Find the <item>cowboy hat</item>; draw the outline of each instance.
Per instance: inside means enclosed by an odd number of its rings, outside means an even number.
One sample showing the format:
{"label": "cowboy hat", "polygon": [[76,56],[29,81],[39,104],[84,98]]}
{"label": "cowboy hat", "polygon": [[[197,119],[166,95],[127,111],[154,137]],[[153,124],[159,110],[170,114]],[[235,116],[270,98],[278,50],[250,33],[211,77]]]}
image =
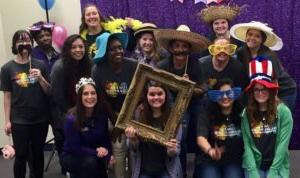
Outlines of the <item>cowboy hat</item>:
{"label": "cowboy hat", "polygon": [[190,31],[190,28],[186,25],[180,25],[176,30],[172,29],[162,29],[154,31],[154,33],[155,37],[160,45],[166,49],[170,48],[169,47],[169,42],[172,40],[178,40],[186,42],[190,44],[191,46],[191,52],[200,52],[200,51],[205,49],[209,46],[210,42],[207,38],[201,35]]}
{"label": "cowboy hat", "polygon": [[246,36],[247,31],[250,29],[255,29],[261,31],[265,33],[267,38],[266,39],[264,43],[264,45],[268,47],[273,50],[279,50],[283,47],[283,43],[281,38],[276,35],[273,31],[274,30],[267,25],[267,24],[255,21],[252,21],[248,23],[243,23],[237,24],[231,27],[230,31],[230,35],[239,40],[245,42]]}
{"label": "cowboy hat", "polygon": [[137,35],[142,33],[145,32],[152,32],[157,29],[157,26],[155,24],[151,23],[143,23],[140,28],[138,28],[134,33],[135,38]]}
{"label": "cowboy hat", "polygon": [[264,86],[269,89],[277,90],[279,88],[278,84],[273,82],[273,71],[272,62],[268,59],[263,56],[259,56],[254,59],[252,59],[249,63],[249,70],[250,84],[245,88],[245,92],[249,91],[256,83],[258,83]]}
{"label": "cowboy hat", "polygon": [[106,53],[107,49],[108,42],[109,38],[114,37],[116,37],[121,43],[123,48],[126,48],[128,41],[128,37],[127,33],[121,32],[123,33],[111,33],[105,32],[96,38],[96,45],[97,49],[96,54],[93,59],[95,63],[100,62],[98,61],[102,60]]}
{"label": "cowboy hat", "polygon": [[197,15],[201,18],[201,20],[208,24],[211,24],[214,20],[219,19],[226,19],[229,21],[233,21],[238,14],[239,16],[240,10],[241,12],[241,7],[237,6],[220,5],[218,6],[210,6],[206,8],[201,10]]}

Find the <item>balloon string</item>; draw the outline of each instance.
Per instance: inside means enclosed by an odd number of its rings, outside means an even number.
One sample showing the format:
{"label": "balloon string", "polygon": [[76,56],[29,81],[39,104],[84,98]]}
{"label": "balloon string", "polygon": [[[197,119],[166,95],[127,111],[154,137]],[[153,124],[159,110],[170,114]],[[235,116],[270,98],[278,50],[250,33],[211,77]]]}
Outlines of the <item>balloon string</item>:
{"label": "balloon string", "polygon": [[48,8],[48,2],[47,4],[48,0],[45,0],[45,5],[46,15],[47,23],[49,23],[49,19]]}

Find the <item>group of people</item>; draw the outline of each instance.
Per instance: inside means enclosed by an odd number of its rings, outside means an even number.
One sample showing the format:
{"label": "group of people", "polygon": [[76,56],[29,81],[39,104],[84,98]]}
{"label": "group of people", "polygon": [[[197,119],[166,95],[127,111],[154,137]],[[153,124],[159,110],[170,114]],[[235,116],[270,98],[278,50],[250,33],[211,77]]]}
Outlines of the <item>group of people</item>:
{"label": "group of people", "polygon": [[[7,135],[12,134],[15,152],[14,173],[15,178],[24,178],[26,174],[26,165],[28,163],[31,177],[42,178],[44,163],[43,150],[50,122],[55,139],[55,143],[63,173],[69,172],[72,178],[98,178],[108,177],[107,168],[112,165],[114,177],[119,178],[131,177],[136,178],[179,178],[187,176],[186,157],[188,150],[188,139],[196,141],[196,154],[194,178],[268,178],[289,178],[289,168],[288,147],[293,125],[292,114],[296,97],[296,84],[284,69],[274,51],[282,48],[282,41],[266,24],[255,22],[236,24],[230,28],[229,24],[240,12],[239,6],[210,6],[202,10],[199,15],[204,22],[212,27],[213,35],[209,38],[190,31],[189,26],[181,25],[176,29],[159,29],[152,23],[142,23],[137,27],[133,23],[134,19],[127,18],[130,33],[122,32],[112,33],[105,24],[106,20],[95,5],[89,4],[83,9],[79,34],[70,35],[65,41],[60,53],[53,47],[51,42],[53,23],[38,22],[29,27],[29,31],[19,30],[12,37],[12,52],[17,56],[1,67],[1,89],[4,94],[5,130]],[[192,99],[182,117],[175,136],[163,145],[141,139],[137,128],[129,127],[124,131],[114,127],[138,63],[144,63],[156,68],[166,71],[195,83]],[[155,128],[163,129],[177,95],[163,84],[156,81],[148,81],[144,88],[140,105],[136,110],[137,119]],[[196,55],[200,59],[193,59]]]}

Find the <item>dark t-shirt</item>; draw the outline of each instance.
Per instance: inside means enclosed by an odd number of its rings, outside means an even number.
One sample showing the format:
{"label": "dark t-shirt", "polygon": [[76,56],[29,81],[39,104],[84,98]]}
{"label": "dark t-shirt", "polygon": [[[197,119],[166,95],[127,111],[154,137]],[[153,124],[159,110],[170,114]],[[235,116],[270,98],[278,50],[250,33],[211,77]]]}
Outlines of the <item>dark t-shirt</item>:
{"label": "dark t-shirt", "polygon": [[212,61],[212,57],[209,58],[211,59],[208,59],[202,62],[200,71],[203,72],[199,75],[203,78],[201,78],[202,87],[207,90],[207,89],[211,89],[213,86],[219,79],[230,78],[233,82],[235,87],[241,87],[243,90],[248,84],[248,77],[247,72],[243,65],[238,61],[231,58],[228,63],[226,67],[220,72],[216,71],[213,67]]}
{"label": "dark t-shirt", "polygon": [[261,168],[265,170],[268,170],[271,165],[272,164],[275,152],[276,137],[277,133],[277,129],[276,120],[271,124],[268,124],[265,118],[266,113],[264,112],[260,112],[259,115],[261,122],[257,125],[256,126],[251,128],[251,131],[255,145],[260,152],[261,152],[262,156]]}
{"label": "dark t-shirt", "polygon": [[86,37],[86,42],[89,55],[91,59],[95,56],[97,50],[96,43],[96,38],[102,34],[103,33],[107,31],[103,30],[100,33],[92,35],[87,34]]}
{"label": "dark t-shirt", "polygon": [[121,72],[117,73],[114,72],[111,67],[106,58],[102,61],[93,66],[92,73],[92,77],[96,83],[97,89],[100,94],[106,98],[106,99],[110,104],[111,105],[114,112],[119,112],[121,109],[124,100],[135,72],[137,65],[136,61],[126,58],[124,58],[123,60],[122,68]]}
{"label": "dark t-shirt", "polygon": [[[47,108],[48,99],[42,88],[38,82],[37,79],[29,77],[29,63],[23,64],[19,64],[12,60],[7,63],[1,68],[1,90],[11,92],[11,122],[18,124],[35,124],[43,122],[47,120],[46,114]],[[40,69],[41,73],[46,80],[49,81],[49,76],[46,68],[44,64],[38,60],[32,59],[31,62],[32,68]]]}
{"label": "dark t-shirt", "polygon": [[216,144],[220,147],[221,146],[225,146],[225,151],[222,156],[221,160],[215,162],[211,159],[207,153],[205,153],[199,148],[196,155],[196,164],[212,162],[221,165],[234,162],[240,164],[243,152],[243,142],[241,132],[240,121],[241,119],[238,112],[233,112],[230,116],[221,115],[220,122],[215,122],[212,120],[210,120],[207,115],[200,118],[197,124],[197,136],[202,136],[206,138],[212,147]]}

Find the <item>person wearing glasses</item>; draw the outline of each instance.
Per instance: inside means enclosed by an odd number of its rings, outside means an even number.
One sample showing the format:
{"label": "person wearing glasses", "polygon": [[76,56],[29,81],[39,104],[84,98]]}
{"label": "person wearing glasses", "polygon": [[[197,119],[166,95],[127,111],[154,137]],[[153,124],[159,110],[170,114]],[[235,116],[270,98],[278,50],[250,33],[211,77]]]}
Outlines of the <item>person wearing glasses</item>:
{"label": "person wearing glasses", "polygon": [[202,83],[201,86],[204,91],[206,91],[210,89],[216,84],[218,80],[224,78],[228,78],[232,80],[235,86],[240,86],[243,90],[248,84],[248,77],[242,64],[238,61],[232,58],[231,56],[234,55],[237,47],[236,45],[230,43],[230,40],[226,38],[219,38],[214,41],[214,43],[208,47],[210,54],[207,59],[201,63],[201,75],[200,73]]}
{"label": "person wearing glasses", "polygon": [[196,165],[195,169],[197,178],[243,178],[243,171],[241,166],[243,150],[243,143],[240,126],[241,122],[240,114],[243,108],[241,104],[237,100],[241,92],[241,87],[234,87],[232,80],[225,78],[220,80],[214,85],[213,89],[208,91],[208,96],[210,100],[207,111],[203,114],[201,119],[198,121],[197,130],[197,141],[198,149],[196,155]]}
{"label": "person wearing glasses", "polygon": [[290,109],[283,103],[280,100],[277,96],[279,86],[273,75],[274,70],[273,69],[272,62],[266,58],[257,58],[250,62],[249,66],[251,82],[249,86],[245,90],[248,94],[248,104],[242,114],[242,119],[241,126],[244,143],[244,147],[245,151],[243,157],[243,161],[242,165],[245,170],[245,174],[246,178],[288,178],[290,170],[289,159],[289,153],[288,146],[289,144],[293,126],[293,120]]}

